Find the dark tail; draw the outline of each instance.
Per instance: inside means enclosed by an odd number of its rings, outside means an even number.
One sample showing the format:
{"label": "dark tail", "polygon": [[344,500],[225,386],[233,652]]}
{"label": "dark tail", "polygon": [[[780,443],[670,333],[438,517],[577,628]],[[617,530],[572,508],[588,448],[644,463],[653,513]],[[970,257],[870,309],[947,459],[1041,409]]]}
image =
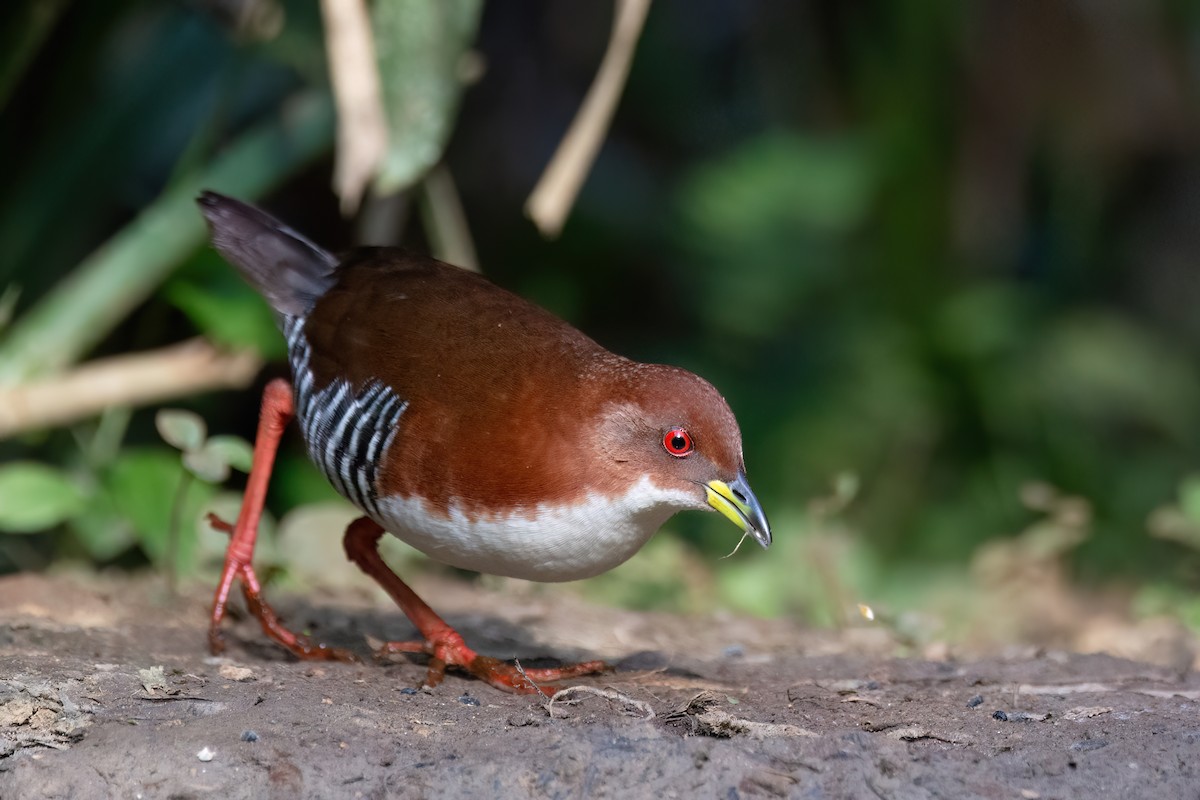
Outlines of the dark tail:
{"label": "dark tail", "polygon": [[334,256],[256,207],[210,191],[204,191],[197,200],[209,225],[213,245],[269,303],[279,313],[294,317],[304,316],[335,281],[333,274],[338,262]]}

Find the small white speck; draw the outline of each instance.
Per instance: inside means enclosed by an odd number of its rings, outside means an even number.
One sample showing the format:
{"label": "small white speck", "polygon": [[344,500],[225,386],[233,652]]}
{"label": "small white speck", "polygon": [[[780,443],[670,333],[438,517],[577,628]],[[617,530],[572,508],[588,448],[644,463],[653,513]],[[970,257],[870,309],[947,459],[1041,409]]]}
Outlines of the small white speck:
{"label": "small white speck", "polygon": [[208,747],[205,747],[197,753],[197,758],[202,762],[211,762],[215,756],[215,752]]}

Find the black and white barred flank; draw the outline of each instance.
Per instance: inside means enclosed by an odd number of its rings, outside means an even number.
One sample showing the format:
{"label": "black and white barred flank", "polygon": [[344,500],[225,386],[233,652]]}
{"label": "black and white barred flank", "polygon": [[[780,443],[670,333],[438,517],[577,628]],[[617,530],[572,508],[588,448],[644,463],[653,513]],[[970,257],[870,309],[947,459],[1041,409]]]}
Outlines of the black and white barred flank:
{"label": "black and white barred flank", "polygon": [[295,410],[310,457],[338,492],[364,511],[378,516],[377,472],[382,457],[395,434],[397,424],[408,404],[380,381],[371,381],[355,393],[347,381],[339,379],[314,392],[310,367],[311,349],[303,330],[306,317],[283,316],[283,325],[293,377]]}

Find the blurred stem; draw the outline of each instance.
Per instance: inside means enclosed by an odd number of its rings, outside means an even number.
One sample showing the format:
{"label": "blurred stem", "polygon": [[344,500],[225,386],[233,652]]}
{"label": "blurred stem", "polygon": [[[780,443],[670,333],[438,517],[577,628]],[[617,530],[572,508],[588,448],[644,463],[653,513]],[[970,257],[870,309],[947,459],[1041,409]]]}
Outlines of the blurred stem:
{"label": "blurred stem", "polygon": [[628,76],[651,0],[616,0],[612,33],[597,74],[576,116],[547,167],[527,201],[524,210],[545,237],[554,238],[558,236],[604,140]]}
{"label": "blurred stem", "polygon": [[20,287],[15,284],[11,284],[0,293],[0,332],[7,328],[13,317],[15,309],[21,293]]}
{"label": "blurred stem", "polygon": [[338,133],[333,185],[340,198],[342,215],[350,217],[358,208],[364,191],[376,174],[387,150],[389,134],[382,99],[379,68],[376,56],[370,14],[365,0],[321,0],[320,4],[324,23],[326,51],[338,119]]}
{"label": "blurred stem", "polygon": [[12,92],[67,7],[69,0],[30,0],[26,5],[25,19],[12,26],[11,37],[6,37],[4,50],[8,56],[0,69],[0,108],[4,108]]}
{"label": "blurred stem", "polygon": [[333,128],[332,110],[327,95],[308,93],[287,104],[277,118],[245,134],[203,170],[179,182],[91,255],[12,327],[10,334],[0,343],[0,385],[10,385],[63,368],[80,358],[137,307],[205,237],[204,225],[193,200],[201,189],[210,187],[240,198],[255,199],[331,147]]}
{"label": "blurred stem", "polygon": [[463,206],[451,173],[444,163],[439,163],[428,172],[420,184],[420,209],[425,230],[436,258],[474,272],[480,272],[480,267]]}
{"label": "blurred stem", "polygon": [[166,555],[167,569],[167,583],[170,594],[175,596],[177,585],[177,561],[179,545],[179,534],[181,517],[186,498],[187,492],[190,487],[193,477],[186,467],[181,467],[181,476],[173,498],[168,531]]}
{"label": "blurred stem", "polygon": [[89,469],[95,470],[107,465],[115,458],[125,437],[133,412],[128,405],[108,405],[101,411],[97,422],[92,430],[78,425],[71,429],[71,433]]}
{"label": "blurred stem", "polygon": [[379,195],[374,191],[368,192],[357,220],[356,233],[356,242],[363,245],[380,246],[392,246],[400,244],[411,211],[412,189],[403,189],[388,195]]}

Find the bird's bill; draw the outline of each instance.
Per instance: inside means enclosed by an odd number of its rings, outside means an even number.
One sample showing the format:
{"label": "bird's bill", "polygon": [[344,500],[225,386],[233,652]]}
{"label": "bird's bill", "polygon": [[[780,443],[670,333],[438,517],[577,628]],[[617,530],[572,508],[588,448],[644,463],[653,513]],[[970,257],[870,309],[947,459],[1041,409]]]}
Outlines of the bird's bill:
{"label": "bird's bill", "polygon": [[772,537],[768,521],[759,501],[746,482],[744,475],[739,474],[735,480],[729,483],[718,480],[713,480],[705,484],[708,504],[741,528],[745,532],[752,535],[763,548],[769,547]]}

